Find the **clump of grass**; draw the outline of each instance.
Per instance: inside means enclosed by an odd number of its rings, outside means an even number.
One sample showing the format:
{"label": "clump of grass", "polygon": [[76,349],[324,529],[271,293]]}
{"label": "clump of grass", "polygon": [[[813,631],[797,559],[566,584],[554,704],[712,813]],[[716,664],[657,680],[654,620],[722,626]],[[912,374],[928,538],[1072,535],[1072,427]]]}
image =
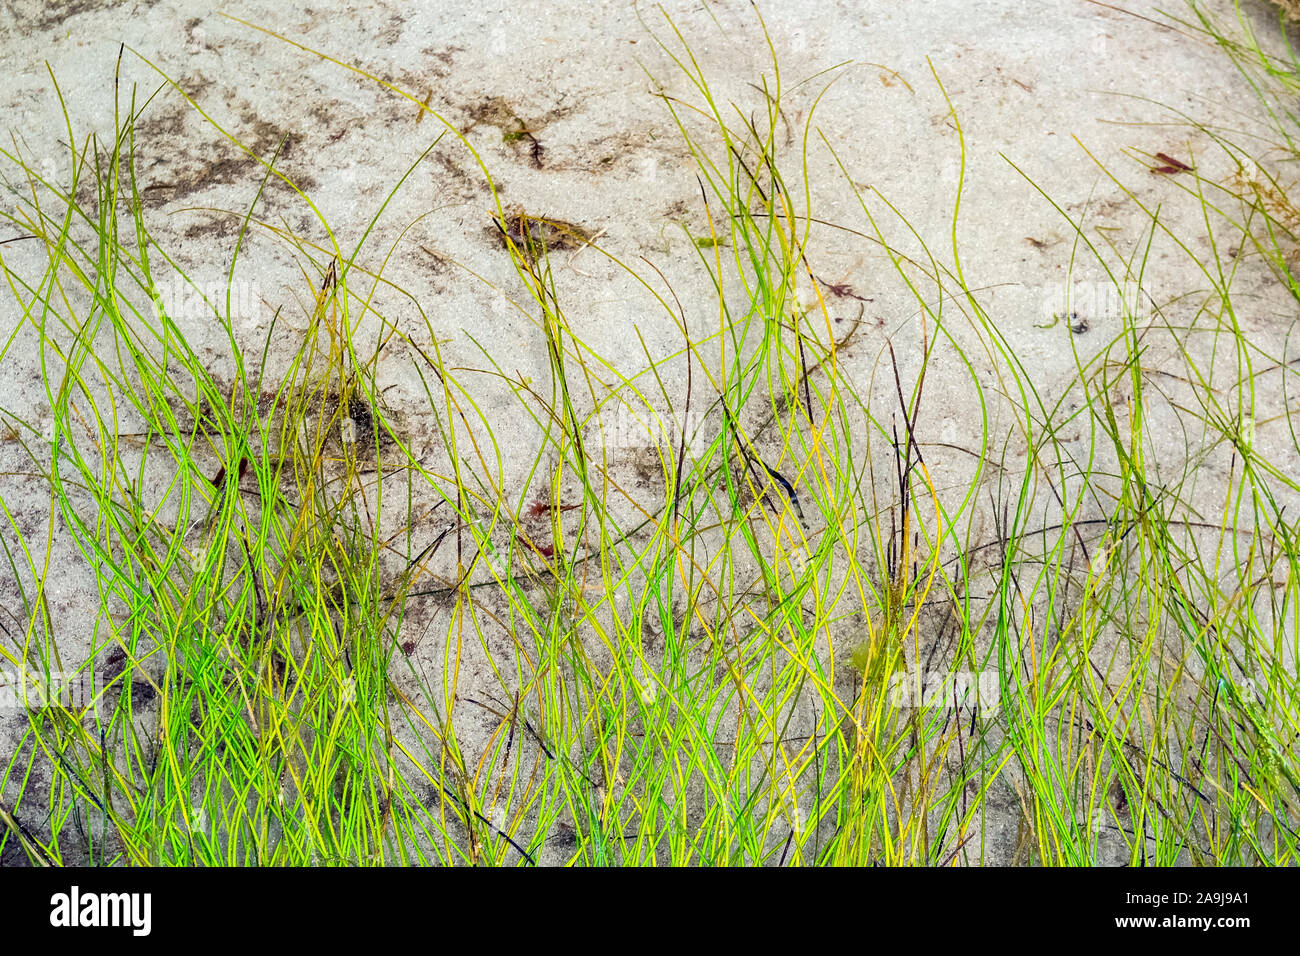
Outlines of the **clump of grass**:
{"label": "clump of grass", "polygon": [[[19,301],[30,334],[41,357],[52,429],[7,415],[36,479],[48,487],[52,512],[70,531],[100,593],[100,616],[88,645],[63,640],[43,596],[50,569],[24,542],[11,505],[5,510],[22,550],[6,545],[9,566],[23,590],[22,642],[0,649],[8,663],[38,686],[69,679],[69,656],[90,693],[33,711],[22,746],[3,772],[25,814],[41,781],[51,832],[39,855],[47,860],[154,864],[360,862],[424,858],[418,834],[427,815],[394,747],[387,675],[411,577],[423,554],[393,568],[394,539],[410,544],[421,529],[415,513],[395,528],[382,525],[386,499],[418,463],[386,417],[375,384],[376,354],[359,354],[355,329],[357,250],[312,264],[304,328],[292,331],[278,308],[257,352],[239,339],[229,300],[210,303],[209,316],[227,339],[229,380],[195,350],[157,289],[190,280],[149,232],[135,176],[137,102],[131,96],[109,143],[92,136],[72,152],[70,184],[47,182],[17,154],[5,156],[25,176],[33,199],[8,219],[49,252],[46,273],[33,283],[5,263],[5,273]],[[232,281],[254,220],[255,199],[244,218],[226,275]],[[154,711],[141,714],[132,686],[146,686]],[[270,372],[272,342],[289,348]],[[48,761],[50,777],[44,782],[34,768]],[[280,175],[266,158],[266,180]]]}

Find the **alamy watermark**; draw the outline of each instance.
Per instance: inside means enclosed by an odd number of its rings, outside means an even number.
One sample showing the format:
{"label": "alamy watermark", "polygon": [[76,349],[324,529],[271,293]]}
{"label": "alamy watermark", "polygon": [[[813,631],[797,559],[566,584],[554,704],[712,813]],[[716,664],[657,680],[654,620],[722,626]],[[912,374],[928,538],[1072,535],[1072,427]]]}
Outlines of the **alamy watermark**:
{"label": "alamy watermark", "polygon": [[74,883],[66,893],[54,893],[50,899],[50,926],[57,928],[127,928],[137,937],[148,936],[151,931],[152,894],[148,892],[84,892]]}
{"label": "alamy watermark", "polygon": [[1052,325],[1059,321],[1068,320],[1072,331],[1079,333],[1087,331],[1089,323],[1142,316],[1150,311],[1150,295],[1140,284],[1132,281],[1088,280],[1048,283],[1041,290],[1039,313],[1043,324]]}
{"label": "alamy watermark", "polygon": [[997,670],[973,672],[965,671],[948,672],[903,670],[892,675],[889,685],[889,702],[894,708],[928,710],[939,708],[956,709],[977,708],[981,717],[994,717],[1000,708],[1001,684]]}
{"label": "alamy watermark", "polygon": [[99,701],[95,696],[90,675],[86,672],[51,672],[47,674],[30,674],[20,670],[0,669],[0,713],[56,708],[78,711],[93,707],[97,714]]}
{"label": "alamy watermark", "polygon": [[661,416],[654,412],[634,410],[627,405],[620,405],[616,408],[601,412],[586,426],[584,438],[589,442],[601,444],[608,449],[632,449],[661,448],[675,453],[684,443],[688,453],[697,456],[705,451],[711,442],[704,429],[704,418],[692,409],[680,419]]}
{"label": "alamy watermark", "polygon": [[247,326],[256,325],[263,312],[263,301],[258,283],[235,279],[225,279],[195,282],[177,277],[157,284],[152,293],[154,307],[159,316],[165,315],[173,320],[196,320],[206,318],[228,318],[231,323],[241,322]]}

